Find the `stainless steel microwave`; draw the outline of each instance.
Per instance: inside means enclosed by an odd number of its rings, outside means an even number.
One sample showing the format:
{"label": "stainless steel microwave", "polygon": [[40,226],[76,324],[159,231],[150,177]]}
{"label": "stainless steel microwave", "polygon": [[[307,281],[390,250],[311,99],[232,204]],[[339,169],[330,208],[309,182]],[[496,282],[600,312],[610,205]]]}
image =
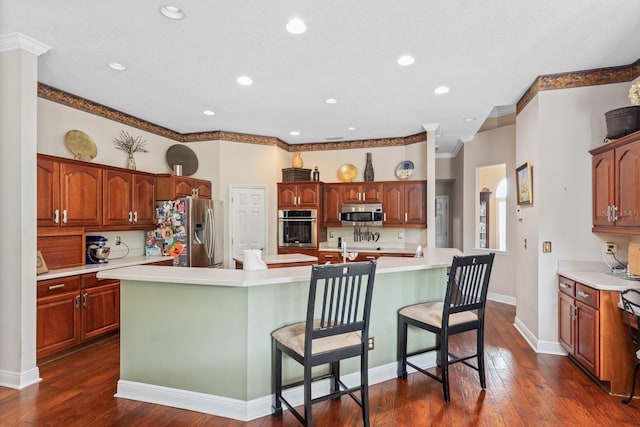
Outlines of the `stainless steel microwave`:
{"label": "stainless steel microwave", "polygon": [[343,226],[383,226],[383,208],[381,203],[375,203],[373,204],[343,204],[341,210],[340,218]]}

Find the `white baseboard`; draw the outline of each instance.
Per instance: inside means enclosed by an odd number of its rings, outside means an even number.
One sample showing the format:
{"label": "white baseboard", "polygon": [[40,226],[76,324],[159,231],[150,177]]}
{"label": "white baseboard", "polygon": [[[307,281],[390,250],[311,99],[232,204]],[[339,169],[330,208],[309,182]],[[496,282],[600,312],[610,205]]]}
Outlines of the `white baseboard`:
{"label": "white baseboard", "polygon": [[515,306],[516,304],[516,298],[514,297],[509,296],[505,295],[497,294],[489,292],[487,295],[487,299],[493,301],[510,305]]}
{"label": "white baseboard", "polygon": [[[119,380],[115,397],[140,401],[210,414],[234,419],[246,422],[271,414],[271,408],[273,401],[273,395],[264,396],[248,401],[241,400],[184,390],[123,380]],[[386,381],[397,377],[397,362],[369,369],[369,384],[371,385]],[[431,352],[410,358],[413,363],[424,368],[435,366],[435,353]],[[303,387],[299,386],[287,391],[285,395],[288,401],[294,406],[303,405]],[[340,377],[347,386],[353,386],[359,384],[359,373],[356,372]],[[312,388],[313,395],[328,392],[329,386],[328,381],[318,381]],[[408,367],[408,374],[416,371],[412,368]]]}
{"label": "white baseboard", "polygon": [[517,316],[514,323],[514,326],[536,353],[563,355],[567,356],[566,352],[558,342],[542,341],[537,338],[524,324]]}
{"label": "white baseboard", "polygon": [[34,368],[23,372],[13,372],[4,370],[0,370],[0,386],[17,389],[21,389],[41,381],[39,374],[39,367]]}

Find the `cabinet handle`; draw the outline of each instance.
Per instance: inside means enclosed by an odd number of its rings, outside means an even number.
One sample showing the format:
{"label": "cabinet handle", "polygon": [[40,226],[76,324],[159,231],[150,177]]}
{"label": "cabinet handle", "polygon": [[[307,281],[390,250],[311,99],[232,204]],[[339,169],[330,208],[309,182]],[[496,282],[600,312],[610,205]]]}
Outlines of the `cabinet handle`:
{"label": "cabinet handle", "polygon": [[612,221],[615,222],[618,220],[618,207],[614,205],[612,207]]}
{"label": "cabinet handle", "polygon": [[65,285],[63,282],[62,284],[52,285],[47,288],[50,290],[50,291],[60,289],[64,289]]}
{"label": "cabinet handle", "polygon": [[560,283],[560,285],[559,286],[564,289],[566,289],[570,287],[570,286],[564,283]]}
{"label": "cabinet handle", "polygon": [[386,212],[384,212],[383,215],[383,221],[386,222]]}
{"label": "cabinet handle", "polygon": [[80,308],[80,295],[77,295],[75,298],[75,308],[78,309]]}
{"label": "cabinet handle", "polygon": [[587,299],[589,298],[589,294],[581,291],[579,291],[577,292],[578,296],[579,296],[583,298]]}
{"label": "cabinet handle", "polygon": [[377,258],[374,256],[366,256],[365,258],[368,260],[374,260]]}
{"label": "cabinet handle", "polygon": [[133,215],[131,211],[128,214],[128,222],[131,223],[133,222],[133,218],[132,217]]}
{"label": "cabinet handle", "polygon": [[136,223],[137,223],[138,220],[137,211],[134,211],[133,216],[133,222]]}
{"label": "cabinet handle", "polygon": [[612,220],[612,207],[613,206],[609,205],[607,207],[607,221],[611,222]]}
{"label": "cabinet handle", "polygon": [[59,222],[59,209],[55,209],[54,212],[54,223],[58,224]]}
{"label": "cabinet handle", "polygon": [[404,221],[407,222],[408,218],[408,215],[405,211],[404,217]]}
{"label": "cabinet handle", "polygon": [[63,211],[62,222],[66,224],[67,222],[67,209],[64,209]]}
{"label": "cabinet handle", "polygon": [[577,313],[576,315],[577,309],[577,308],[575,305],[571,304],[570,307],[570,316],[572,320],[576,320],[577,318]]}
{"label": "cabinet handle", "polygon": [[88,305],[88,295],[89,294],[85,293],[83,295],[83,307],[85,307],[85,309]]}
{"label": "cabinet handle", "polygon": [[295,203],[299,206],[301,202],[300,201],[300,196],[298,196],[297,199],[297,203]]}

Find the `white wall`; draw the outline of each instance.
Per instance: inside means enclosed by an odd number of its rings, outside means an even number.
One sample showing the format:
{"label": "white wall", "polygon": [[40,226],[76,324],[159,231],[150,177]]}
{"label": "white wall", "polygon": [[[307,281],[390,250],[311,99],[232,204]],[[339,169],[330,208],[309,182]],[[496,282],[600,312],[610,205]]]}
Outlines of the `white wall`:
{"label": "white wall", "polygon": [[[522,221],[517,223],[518,250],[517,263],[518,278],[517,287],[517,301],[528,301],[517,306],[517,319],[538,339],[537,348],[541,351],[557,342],[557,266],[559,260],[601,261],[601,249],[603,242],[613,237],[591,233],[592,219],[591,156],[587,151],[602,144],[606,133],[604,113],[612,109],[628,105],[627,95],[630,83],[614,84],[540,92],[517,117],[517,165],[529,160],[533,167],[533,205],[522,209]],[[553,252],[544,254],[541,250],[542,241],[552,241]],[[528,249],[522,248],[525,237],[528,241]],[[628,241],[614,235],[614,241]]]}
{"label": "white wall", "polygon": [[463,252],[468,253],[477,251],[475,233],[477,221],[477,205],[479,198],[476,181],[476,168],[484,166],[490,166],[500,163],[506,163],[508,185],[507,206],[506,251],[502,252],[496,251],[489,291],[491,298],[512,304],[516,304],[516,296],[514,263],[512,259],[515,242],[515,192],[511,189],[515,187],[515,175],[509,172],[515,170],[515,124],[479,133],[471,140],[464,144],[463,189],[463,205],[462,216],[464,232],[462,236],[463,244]]}

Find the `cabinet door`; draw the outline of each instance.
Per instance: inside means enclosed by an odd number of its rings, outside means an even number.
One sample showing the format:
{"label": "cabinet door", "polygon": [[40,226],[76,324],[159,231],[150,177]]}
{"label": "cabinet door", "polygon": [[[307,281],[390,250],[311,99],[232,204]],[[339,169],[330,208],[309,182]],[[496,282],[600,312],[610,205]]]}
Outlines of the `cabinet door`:
{"label": "cabinet door", "polygon": [[120,295],[119,282],[117,282],[82,290],[82,339],[85,340],[93,338],[118,329],[120,324]]}
{"label": "cabinet door", "polygon": [[104,181],[103,190],[103,225],[130,225],[133,219],[132,194],[132,174],[127,172],[117,171],[107,169],[103,171],[103,177]]}
{"label": "cabinet door", "polygon": [[384,223],[385,226],[400,225],[404,224],[404,204],[405,206],[404,197],[404,185],[401,183],[385,183],[383,187],[383,206],[385,218]]}
{"label": "cabinet door", "polygon": [[640,140],[626,145],[615,150],[616,161],[615,166],[615,187],[617,191],[615,204],[618,208],[616,226],[621,227],[640,227]]}
{"label": "cabinet door", "polygon": [[61,180],[60,184],[61,198],[61,226],[88,226],[101,225],[102,219],[102,169],[74,164],[60,163],[60,176]]}
{"label": "cabinet door", "polygon": [[155,225],[155,177],[147,175],[137,174],[133,174],[133,181],[132,186],[133,190],[132,194],[133,202],[133,220],[136,225]]}
{"label": "cabinet door", "polygon": [[175,198],[191,196],[193,188],[193,179],[187,177],[179,176],[175,176],[173,177],[175,184],[174,188],[175,190]]}
{"label": "cabinet door", "polygon": [[58,226],[60,221],[60,188],[59,163],[51,160],[38,158],[37,163],[37,227],[46,226],[44,227]]}
{"label": "cabinet door", "polygon": [[598,311],[591,307],[576,300],[576,328],[575,357],[584,367],[596,376],[599,376],[599,344],[600,340],[599,333],[599,320]]}
{"label": "cabinet door", "polygon": [[335,226],[341,226],[340,215],[340,211],[342,202],[341,195],[341,184],[325,184],[323,190],[322,224],[324,227]]}
{"label": "cabinet door", "polygon": [[197,193],[199,198],[206,199],[211,199],[212,197],[211,182],[204,180],[194,179],[193,187]]}
{"label": "cabinet door", "polygon": [[307,184],[297,184],[298,207],[303,208],[315,208],[319,207],[320,203],[320,199],[319,184],[315,183],[311,183]]}
{"label": "cabinet door", "polygon": [[362,202],[361,189],[360,184],[354,184],[348,183],[346,184],[342,184],[342,199],[343,203],[355,203]]}
{"label": "cabinet door", "polygon": [[278,206],[280,209],[287,208],[297,208],[297,185],[293,184],[286,184],[278,183]]}
{"label": "cabinet door", "polygon": [[426,226],[427,222],[427,190],[426,183],[422,182],[404,183],[405,219],[405,225]]}
{"label": "cabinet door", "polygon": [[362,197],[364,202],[369,203],[382,203],[382,184],[370,182],[371,183],[363,183],[361,193],[362,191]]}
{"label": "cabinet door", "polygon": [[559,318],[559,330],[558,335],[560,344],[568,353],[573,354],[574,352],[575,339],[574,314],[574,299],[560,291],[559,296],[558,312]]}
{"label": "cabinet door", "polygon": [[592,161],[592,184],[593,226],[613,225],[609,218],[608,211],[610,206],[615,205],[614,184],[615,186],[614,163],[614,152],[612,150],[593,156]]}
{"label": "cabinet door", "polygon": [[37,358],[42,357],[72,347],[80,342],[81,337],[80,332],[80,294],[76,291],[37,299]]}

